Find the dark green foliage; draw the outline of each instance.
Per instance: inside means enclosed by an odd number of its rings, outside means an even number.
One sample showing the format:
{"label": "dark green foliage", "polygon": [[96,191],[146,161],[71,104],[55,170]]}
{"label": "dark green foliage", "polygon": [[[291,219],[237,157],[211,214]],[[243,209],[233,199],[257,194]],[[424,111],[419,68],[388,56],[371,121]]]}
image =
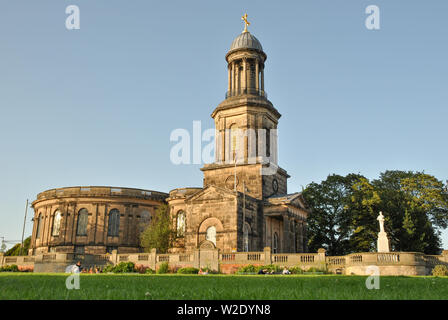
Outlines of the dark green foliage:
{"label": "dark green foliage", "polygon": [[156,211],[155,215],[148,227],[144,230],[140,236],[140,243],[147,253],[154,248],[160,253],[166,253],[171,246],[175,237],[175,232],[172,228],[172,226],[169,209],[168,205],[164,204],[158,207]]}
{"label": "dark green foliage", "polygon": [[157,270],[157,274],[165,274],[170,272],[170,270],[168,262],[165,262],[160,265],[160,266]]}
{"label": "dark green foliage", "polygon": [[21,246],[21,244],[19,243],[15,245],[11,248],[5,252],[5,256],[19,256],[21,252],[21,255],[28,255],[28,251],[30,246],[31,241],[31,237],[29,237],[24,240],[24,246],[22,250],[23,251],[20,250]]}
{"label": "dark green foliage", "polygon": [[186,268],[181,268],[177,270],[177,273],[182,274],[198,274],[199,270],[199,269],[192,267],[184,267]]}
{"label": "dark green foliage", "polygon": [[106,266],[103,270],[103,272],[108,273],[108,272],[117,273],[132,273],[137,272],[137,268],[136,270],[135,265],[133,262],[120,262],[120,263],[114,266],[115,265],[110,265]]}
{"label": "dark green foliage", "polygon": [[17,265],[6,265],[2,267],[0,267],[0,272],[19,272],[19,269]]}
{"label": "dark green foliage", "polygon": [[328,255],[343,255],[354,252],[367,252],[376,250],[376,243],[379,226],[377,219],[380,210],[385,217],[385,228],[390,240],[391,250],[396,251],[406,251],[423,252],[427,254],[440,254],[440,230],[448,225],[448,197],[447,186],[432,176],[421,172],[387,171],[380,174],[380,178],[372,181],[360,175],[350,174],[345,177],[337,175],[332,175],[319,184],[311,183],[303,192],[304,199],[312,211],[308,219],[308,248],[311,253],[322,247],[326,249]]}

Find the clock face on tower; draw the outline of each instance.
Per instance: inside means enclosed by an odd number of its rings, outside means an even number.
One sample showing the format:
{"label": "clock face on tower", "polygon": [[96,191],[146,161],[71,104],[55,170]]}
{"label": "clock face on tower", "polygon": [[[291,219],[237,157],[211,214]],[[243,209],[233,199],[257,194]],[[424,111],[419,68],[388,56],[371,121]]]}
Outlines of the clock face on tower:
{"label": "clock face on tower", "polygon": [[277,193],[278,191],[278,183],[277,179],[274,178],[272,182],[272,186],[274,193]]}
{"label": "clock face on tower", "polygon": [[[227,177],[225,181],[225,186],[229,189],[233,190],[235,187],[235,176],[233,175],[231,175]],[[236,186],[238,186],[239,182],[239,180],[237,176],[236,178]]]}

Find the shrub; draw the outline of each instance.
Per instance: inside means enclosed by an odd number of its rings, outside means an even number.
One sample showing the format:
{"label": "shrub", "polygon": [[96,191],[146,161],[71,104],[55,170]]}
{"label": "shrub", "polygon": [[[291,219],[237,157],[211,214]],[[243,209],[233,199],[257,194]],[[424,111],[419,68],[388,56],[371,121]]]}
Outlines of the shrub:
{"label": "shrub", "polygon": [[152,269],[148,267],[145,271],[145,274],[155,274],[156,272]]}
{"label": "shrub", "polygon": [[327,269],[325,268],[311,267],[307,269],[306,272],[315,273],[322,273],[327,274],[329,273]]}
{"label": "shrub", "polygon": [[259,269],[260,268],[253,265],[245,265],[247,266],[243,266],[239,268],[238,269],[237,273],[257,273]]}
{"label": "shrub", "polygon": [[181,268],[177,270],[177,273],[182,274],[198,274],[199,270],[199,269],[192,267],[183,267],[185,268]]}
{"label": "shrub", "polygon": [[121,262],[117,265],[116,265],[113,271],[113,272],[118,273],[129,273],[136,272],[135,268],[135,264],[132,262]]}
{"label": "shrub", "polygon": [[114,270],[115,266],[111,264],[107,265],[107,266],[103,268],[102,272],[107,273],[114,272]]}
{"label": "shrub", "polygon": [[135,271],[141,274],[150,273],[152,272],[148,271],[150,272],[147,272],[148,269],[152,271],[152,269],[150,269],[150,267],[138,264],[136,264],[135,267]]}
{"label": "shrub", "polygon": [[170,272],[169,266],[168,262],[165,262],[161,264],[157,271],[157,274],[165,274]]}
{"label": "shrub", "polygon": [[19,272],[19,270],[18,266],[14,264],[15,265],[6,265],[0,268],[0,272]]}
{"label": "shrub", "polygon": [[304,270],[300,267],[296,266],[298,267],[292,267],[288,269],[291,273],[292,274],[303,274],[304,272]]}
{"label": "shrub", "polygon": [[444,265],[437,265],[433,268],[432,273],[432,275],[435,276],[448,276],[448,267]]}

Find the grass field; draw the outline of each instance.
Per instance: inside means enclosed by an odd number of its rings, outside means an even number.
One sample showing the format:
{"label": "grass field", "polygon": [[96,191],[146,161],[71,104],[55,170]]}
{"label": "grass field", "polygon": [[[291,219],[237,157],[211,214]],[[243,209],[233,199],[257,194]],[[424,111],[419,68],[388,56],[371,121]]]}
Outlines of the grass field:
{"label": "grass field", "polygon": [[74,299],[78,300],[89,299],[190,299],[227,299],[231,300],[264,299],[294,300],[313,299],[448,299],[448,277],[439,278],[435,277],[380,277],[380,289],[368,290],[365,285],[366,276],[314,275],[247,275],[208,275],[204,276],[192,275],[148,275],[130,274],[118,275],[106,274],[80,275],[80,290],[68,290],[65,285],[67,275],[61,274],[3,273],[0,276],[0,300],[11,299],[49,299],[54,300]]}

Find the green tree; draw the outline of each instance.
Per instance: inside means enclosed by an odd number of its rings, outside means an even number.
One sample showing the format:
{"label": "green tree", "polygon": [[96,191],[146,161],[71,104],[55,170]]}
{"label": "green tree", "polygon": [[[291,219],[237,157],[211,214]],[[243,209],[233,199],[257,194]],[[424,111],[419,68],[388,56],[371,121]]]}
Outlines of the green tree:
{"label": "green tree", "polygon": [[448,221],[448,196],[444,184],[432,176],[421,172],[403,171],[396,170],[381,173],[379,178],[371,182],[365,181],[353,186],[355,191],[348,209],[353,215],[352,225],[354,232],[351,238],[351,246],[353,251],[370,251],[375,250],[377,233],[379,229],[376,219],[378,212],[382,211],[385,217],[385,229],[390,239],[391,249],[395,251],[415,251],[430,254],[437,254],[440,250],[440,229],[446,228]]}
{"label": "green tree", "polygon": [[336,175],[332,175],[319,184],[311,183],[303,192],[304,198],[311,210],[308,220],[308,244],[310,251],[315,251],[320,247],[326,248],[330,254],[337,255],[353,252],[362,252],[375,251],[379,226],[377,219],[380,210],[385,216],[385,229],[390,240],[391,249],[395,251],[410,251],[423,252],[427,254],[439,254],[441,245],[440,236],[440,230],[448,226],[448,195],[447,186],[433,176],[421,172],[403,171],[388,171],[381,173],[378,179],[371,181],[360,175],[350,174],[345,177]]}
{"label": "green tree", "polygon": [[343,255],[350,251],[349,241],[352,230],[351,225],[351,217],[350,213],[347,209],[347,205],[350,201],[353,192],[352,187],[353,184],[364,178],[360,175],[354,174],[350,174],[345,177],[333,174],[319,184],[313,182],[302,192],[307,205],[311,208],[311,212],[307,220],[308,248],[311,252],[316,252],[320,247],[325,248],[330,255]]}
{"label": "green tree", "polygon": [[[19,256],[20,254],[21,243],[18,243],[8,250],[6,251],[5,256]],[[24,246],[22,250],[22,255],[28,255],[28,251],[30,246],[31,241],[31,237],[29,237],[24,240]]]}
{"label": "green tree", "polygon": [[172,223],[171,219],[168,205],[164,204],[159,206],[156,210],[154,218],[151,221],[148,227],[141,233],[140,237],[140,241],[141,245],[145,250],[147,252],[154,248],[161,253],[166,253],[171,246],[174,238],[175,232],[172,227]]}

